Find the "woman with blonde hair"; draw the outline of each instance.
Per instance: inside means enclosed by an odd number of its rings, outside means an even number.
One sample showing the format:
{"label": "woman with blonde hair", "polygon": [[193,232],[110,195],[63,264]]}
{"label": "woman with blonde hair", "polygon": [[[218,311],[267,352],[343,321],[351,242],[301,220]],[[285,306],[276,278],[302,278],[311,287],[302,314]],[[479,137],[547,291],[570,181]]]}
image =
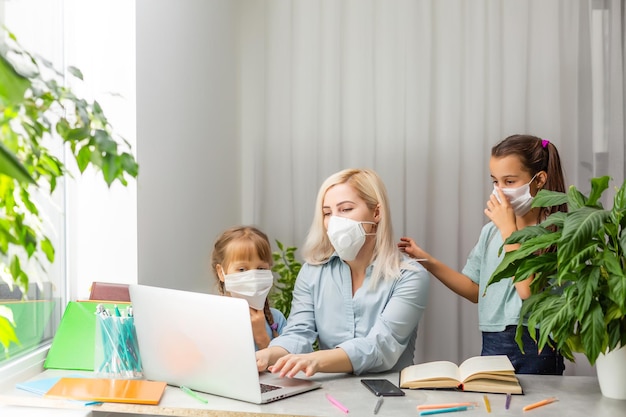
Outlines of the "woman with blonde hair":
{"label": "woman with blonde hair", "polygon": [[[295,284],[291,312],[283,333],[272,341],[268,348],[257,351],[257,363],[259,370],[267,369],[282,376],[292,377],[301,371],[310,376],[318,372],[342,372],[358,374],[399,370],[413,363],[417,326],[426,304],[429,284],[428,273],[420,264],[399,252],[394,239],[386,188],[376,172],[366,169],[347,169],[332,175],[324,181],[318,193],[311,227],[303,249],[305,263],[302,267]],[[319,341],[319,350],[313,351],[313,343]]]}

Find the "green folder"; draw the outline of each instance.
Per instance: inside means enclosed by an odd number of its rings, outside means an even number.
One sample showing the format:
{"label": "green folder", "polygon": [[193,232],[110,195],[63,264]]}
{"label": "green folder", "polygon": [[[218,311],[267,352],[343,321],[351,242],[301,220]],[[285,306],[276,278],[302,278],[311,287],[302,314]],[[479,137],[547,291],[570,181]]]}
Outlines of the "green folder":
{"label": "green folder", "polygon": [[94,371],[94,365],[96,317],[95,312],[98,304],[103,304],[105,308],[113,309],[115,305],[128,304],[120,302],[114,304],[95,301],[71,301],[67,305],[44,364],[44,369],[61,369]]}

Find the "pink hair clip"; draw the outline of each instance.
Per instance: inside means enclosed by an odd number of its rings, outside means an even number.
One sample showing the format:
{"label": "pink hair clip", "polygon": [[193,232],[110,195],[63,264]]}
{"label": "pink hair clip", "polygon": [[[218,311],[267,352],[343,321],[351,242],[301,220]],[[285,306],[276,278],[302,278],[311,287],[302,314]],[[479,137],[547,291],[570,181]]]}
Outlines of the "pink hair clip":
{"label": "pink hair clip", "polygon": [[278,324],[276,323],[274,323],[270,326],[272,330],[276,331],[278,327]]}
{"label": "pink hair clip", "polygon": [[544,147],[545,149],[550,142],[548,141],[550,140],[543,139],[541,141],[543,149]]}

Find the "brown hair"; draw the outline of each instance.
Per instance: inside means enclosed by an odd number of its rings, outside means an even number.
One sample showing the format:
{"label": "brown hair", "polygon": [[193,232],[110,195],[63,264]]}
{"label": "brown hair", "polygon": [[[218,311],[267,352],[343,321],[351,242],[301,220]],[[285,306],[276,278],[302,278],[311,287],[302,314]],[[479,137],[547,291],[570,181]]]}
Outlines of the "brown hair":
{"label": "brown hair", "polygon": [[[218,290],[221,295],[225,295],[224,283],[220,280],[216,267],[219,263],[224,271],[227,269],[227,265],[237,260],[250,258],[253,253],[256,253],[260,259],[272,266],[272,252],[270,243],[267,235],[255,227],[251,226],[235,226],[226,230],[219,236],[215,242],[211,257],[211,265],[218,284]],[[267,298],[266,297],[264,308],[264,313],[266,320],[272,329],[274,337],[278,336],[277,331]]]}
{"label": "brown hair", "polygon": [[[491,153],[491,157],[501,158],[507,156],[513,155],[517,156],[528,173],[533,176],[542,171],[546,172],[547,178],[543,188],[551,191],[566,192],[565,182],[558,151],[555,145],[549,141],[530,135],[523,135],[517,134],[508,137],[493,147]],[[544,208],[539,214],[539,220],[544,219],[551,214],[558,211],[567,212],[567,204]]]}

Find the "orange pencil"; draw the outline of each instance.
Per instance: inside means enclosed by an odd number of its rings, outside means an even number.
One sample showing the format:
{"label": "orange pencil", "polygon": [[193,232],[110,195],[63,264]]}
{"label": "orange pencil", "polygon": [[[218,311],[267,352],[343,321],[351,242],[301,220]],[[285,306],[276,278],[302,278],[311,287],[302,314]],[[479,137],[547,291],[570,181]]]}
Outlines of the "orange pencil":
{"label": "orange pencil", "polygon": [[556,397],[552,397],[545,399],[535,403],[523,407],[523,411],[527,411],[541,406],[549,404],[558,400]]}
{"label": "orange pencil", "polygon": [[450,408],[464,406],[474,406],[474,407],[478,406],[478,403],[474,402],[461,402],[459,403],[435,404],[425,405],[421,405],[417,406],[417,410],[437,409],[442,408]]}

